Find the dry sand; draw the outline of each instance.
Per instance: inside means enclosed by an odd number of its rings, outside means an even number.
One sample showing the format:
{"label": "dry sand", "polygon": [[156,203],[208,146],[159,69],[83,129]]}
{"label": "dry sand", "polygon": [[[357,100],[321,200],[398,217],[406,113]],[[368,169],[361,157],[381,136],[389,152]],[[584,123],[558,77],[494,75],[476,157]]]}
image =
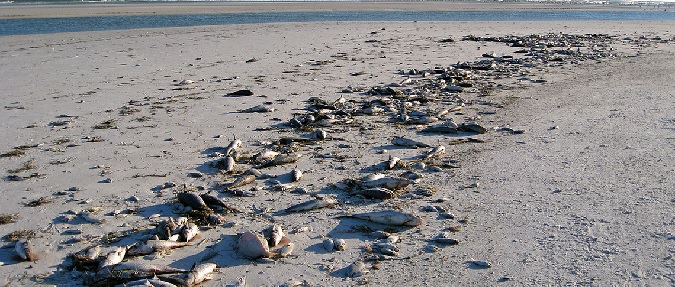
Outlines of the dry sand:
{"label": "dry sand", "polygon": [[[304,156],[295,164],[263,169],[285,184],[295,166],[306,174],[296,186],[338,199],[338,206],[304,213],[283,214],[278,211],[309,199],[309,195],[259,189],[254,197],[234,197],[220,189],[221,178],[209,164],[217,158],[208,157],[235,137],[243,142],[242,151],[254,153],[262,149],[259,143],[307,133],[287,129],[269,129],[303,113],[309,97],[360,102],[373,96],[338,93],[347,87],[370,87],[403,81],[400,70],[446,67],[461,61],[474,61],[489,51],[505,56],[517,50],[502,43],[462,41],[439,43],[451,37],[543,33],[606,33],[623,37],[673,38],[673,22],[479,22],[413,23],[390,22],[384,23],[301,23],[219,26],[0,37],[0,75],[2,118],[0,145],[3,154],[27,145],[22,156],[0,158],[3,174],[33,160],[32,169],[15,174],[21,176],[38,175],[22,181],[0,180],[3,214],[17,214],[17,222],[0,225],[0,236],[21,230],[35,230],[33,243],[40,258],[34,262],[21,262],[15,254],[13,242],[6,239],[0,251],[0,283],[9,286],[80,286],[85,274],[73,271],[68,255],[99,243],[106,250],[148,238],[157,220],[179,216],[174,194],[184,184],[203,187],[245,213],[225,215],[225,223],[202,231],[197,245],[180,248],[165,256],[130,257],[126,259],[187,268],[206,259],[220,267],[204,286],[225,286],[244,278],[249,286],[272,286],[298,281],[313,286],[350,286],[367,283],[372,286],[559,285],[620,285],[663,286],[675,284],[673,200],[675,150],[675,46],[672,41],[615,42],[611,45],[621,57],[529,70],[529,78],[546,80],[541,84],[509,78],[499,81],[509,87],[480,98],[473,92],[460,94],[474,103],[451,117],[460,122],[473,117],[486,127],[510,127],[527,130],[523,135],[493,130],[485,134],[419,135],[415,127],[387,123],[388,117],[357,116],[355,125],[327,128],[333,139],[299,147]],[[400,149],[389,143],[394,134],[448,147],[444,159],[462,167],[437,172],[413,170],[425,176],[414,188],[431,185],[437,192],[427,199],[407,195],[391,200],[367,200],[330,187],[344,179],[358,178],[378,171],[398,175],[406,170],[382,171],[377,165],[392,155],[410,161],[429,149]],[[292,256],[268,264],[245,259],[236,252],[237,233],[267,228],[274,221],[288,230],[305,230],[288,235],[296,246]],[[368,262],[369,275],[348,279],[344,268],[367,254],[364,248],[374,241],[363,228],[398,230],[400,255],[378,263]],[[392,208],[420,215],[424,224],[406,230],[338,216]],[[433,237],[455,225],[462,229],[452,234],[459,245],[434,248]],[[346,239],[346,251],[326,252],[321,244],[325,237]],[[271,101],[272,113],[251,114],[235,112]],[[436,212],[422,212],[425,206],[442,206],[457,217],[443,220]],[[92,224],[72,214],[88,209],[105,223]],[[222,95],[241,89],[254,90],[253,97],[231,98]],[[453,141],[472,137],[486,142],[449,145]],[[34,207],[23,205],[42,197],[51,202]],[[473,260],[489,262],[492,268],[479,268]],[[183,80],[197,81],[182,88],[175,84]],[[177,183],[177,188],[157,188],[168,182]],[[266,188],[270,181],[258,180],[255,185]],[[187,177],[196,171],[205,174],[202,178]]]}

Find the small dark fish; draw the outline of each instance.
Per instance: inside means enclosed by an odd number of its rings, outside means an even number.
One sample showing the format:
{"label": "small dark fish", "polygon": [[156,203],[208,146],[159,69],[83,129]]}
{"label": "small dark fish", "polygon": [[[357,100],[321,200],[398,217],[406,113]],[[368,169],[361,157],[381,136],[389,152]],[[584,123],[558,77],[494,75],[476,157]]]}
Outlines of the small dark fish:
{"label": "small dark fish", "polygon": [[241,211],[236,208],[231,206],[215,196],[207,194],[201,194],[200,196],[208,206],[219,206],[236,213],[241,213]]}
{"label": "small dark fish", "polygon": [[391,199],[395,197],[396,197],[396,195],[393,191],[386,188],[376,187],[374,188],[370,188],[362,190],[361,189],[359,193],[367,198],[384,199]]}
{"label": "small dark fish", "polygon": [[226,94],[227,97],[238,97],[249,96],[253,96],[254,94],[251,90],[243,89],[244,90],[240,90]]}
{"label": "small dark fish", "polygon": [[208,206],[200,196],[194,193],[185,192],[183,193],[179,193],[176,195],[179,202],[186,206],[188,206],[196,210],[207,209],[208,209]]}
{"label": "small dark fish", "polygon": [[262,168],[275,166],[293,163],[297,162],[300,158],[302,154],[294,153],[292,154],[281,154],[277,155],[274,159],[266,161],[257,168]]}

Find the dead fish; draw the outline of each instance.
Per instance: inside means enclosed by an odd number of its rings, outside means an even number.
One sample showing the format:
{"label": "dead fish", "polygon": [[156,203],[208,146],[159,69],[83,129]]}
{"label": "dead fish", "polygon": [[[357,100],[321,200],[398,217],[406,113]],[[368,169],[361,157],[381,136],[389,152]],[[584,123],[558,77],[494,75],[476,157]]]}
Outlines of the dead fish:
{"label": "dead fish", "polygon": [[235,213],[241,213],[241,211],[234,207],[233,207],[215,196],[207,194],[200,194],[200,196],[208,206],[219,206],[225,209]]}
{"label": "dead fish", "polygon": [[327,132],[321,129],[315,129],[313,133],[313,137],[320,140],[324,140],[328,138]]}
{"label": "dead fish", "polygon": [[278,245],[281,241],[284,236],[285,236],[281,226],[276,224],[271,227],[271,232],[269,242],[269,246],[274,247]]}
{"label": "dead fish", "polygon": [[370,271],[366,270],[366,266],[364,262],[360,261],[356,261],[347,267],[347,276],[353,278],[359,277],[368,274],[369,272]]}
{"label": "dead fish", "polygon": [[274,159],[274,158],[280,154],[280,153],[275,151],[269,150],[265,150],[260,152],[254,156],[254,160],[257,162],[262,162]]}
{"label": "dead fish", "polygon": [[235,165],[235,161],[233,157],[228,155],[224,160],[224,168],[223,170],[227,173],[232,173],[234,170]]}
{"label": "dead fish", "polygon": [[290,255],[294,250],[295,244],[291,242],[289,242],[277,250],[275,256],[277,258],[284,258]]}
{"label": "dead fish", "polygon": [[483,134],[487,132],[487,129],[483,127],[475,122],[468,122],[460,125],[457,129],[461,131],[479,133],[479,134]]}
{"label": "dead fish", "polygon": [[483,269],[492,268],[492,264],[486,261],[474,260],[472,260],[464,262],[478,268]]}
{"label": "dead fish", "polygon": [[401,159],[397,157],[392,157],[390,154],[388,159],[387,166],[389,170],[394,169],[398,165],[401,160]]}
{"label": "dead fish", "polygon": [[289,213],[294,212],[300,212],[329,207],[337,204],[337,201],[331,198],[318,198],[314,199],[298,204],[292,206],[284,210]]}
{"label": "dead fish", "polygon": [[242,145],[243,144],[241,140],[236,140],[235,138],[225,149],[225,155],[231,155],[235,150],[240,148]]}
{"label": "dead fish", "polygon": [[443,145],[439,145],[428,152],[426,153],[425,158],[425,159],[429,159],[435,157],[445,154],[446,149]]}
{"label": "dead fish", "polygon": [[166,240],[149,240],[144,243],[137,243],[128,249],[127,254],[132,256],[139,255],[146,255],[150,254],[154,252],[162,251],[193,245],[193,242],[181,242]]}
{"label": "dead fish", "polygon": [[92,260],[93,260],[97,259],[102,251],[100,245],[95,245],[97,246],[92,247],[87,250],[85,255],[87,259]]}
{"label": "dead fish", "polygon": [[333,239],[329,238],[325,238],[322,243],[324,248],[328,251],[331,252],[333,251],[335,247],[335,243]]}
{"label": "dead fish", "polygon": [[189,223],[182,229],[181,234],[182,238],[187,242],[191,241],[193,239],[199,234],[199,228],[196,224],[192,223]]}
{"label": "dead fish", "polygon": [[248,259],[268,258],[270,255],[268,242],[262,236],[251,231],[247,231],[240,236],[238,243],[238,252]]}
{"label": "dead fish", "polygon": [[410,148],[425,148],[430,146],[426,144],[418,141],[401,137],[394,137],[391,141],[393,145],[405,147]]}
{"label": "dead fish", "polygon": [[24,239],[17,241],[15,244],[15,250],[18,256],[22,259],[28,261],[34,261],[38,259],[36,254],[32,248],[32,247],[29,240]]}
{"label": "dead fish", "polygon": [[376,188],[371,188],[360,190],[359,193],[360,194],[367,198],[372,199],[372,198],[379,199],[391,199],[396,197],[396,195],[393,191],[386,188],[378,187],[374,187]]}
{"label": "dead fish", "polygon": [[422,224],[421,218],[415,215],[407,213],[391,210],[382,211],[365,213],[351,215],[352,217],[371,221],[377,223],[388,225],[401,226],[417,226]]}
{"label": "dead fish", "polygon": [[250,90],[246,89],[241,89],[243,90],[240,90],[226,94],[225,96],[230,97],[238,97],[251,96],[255,94]]}
{"label": "dead fish", "polygon": [[406,121],[407,124],[416,125],[424,125],[436,122],[439,120],[438,118],[430,116],[425,116],[417,118],[414,119],[410,119]]}
{"label": "dead fish", "polygon": [[269,160],[261,164],[258,168],[262,168],[281,165],[293,163],[297,162],[301,157],[301,154],[297,153],[292,153],[294,154],[280,154],[276,156],[271,160]]}
{"label": "dead fish", "polygon": [[267,113],[275,111],[275,109],[265,105],[258,105],[253,107],[242,110],[240,110],[237,112],[244,113]]}
{"label": "dead fish", "polygon": [[196,210],[208,209],[208,207],[202,198],[197,194],[189,192],[180,192],[182,193],[177,193],[176,196],[179,202],[186,206],[188,206]]}
{"label": "dead fish", "polygon": [[228,189],[232,189],[244,186],[252,183],[256,181],[256,176],[251,174],[247,174],[240,176],[227,186]]}
{"label": "dead fish", "polygon": [[112,265],[102,269],[109,269],[106,271],[111,271],[114,275],[115,271],[121,271],[130,270],[137,271],[142,273],[151,274],[163,274],[184,273],[189,272],[184,269],[176,268],[164,265],[150,264],[144,262],[130,261],[127,262],[122,262],[115,265]]}
{"label": "dead fish", "polygon": [[433,240],[434,242],[445,245],[455,245],[459,244],[459,241],[455,239],[451,238],[452,234],[447,232],[443,232],[436,236]]}
{"label": "dead fish", "polygon": [[428,127],[422,130],[421,132],[429,133],[454,134],[458,132],[458,125],[452,121],[451,120],[443,123],[442,123]]}
{"label": "dead fish", "polygon": [[359,183],[361,187],[366,188],[374,188],[381,187],[386,188],[391,190],[395,190],[402,189],[415,182],[402,178],[390,177],[383,174],[372,174],[362,178]]}
{"label": "dead fish", "polygon": [[206,280],[210,280],[211,279],[208,275],[213,272],[217,268],[216,264],[212,263],[204,263],[194,267],[188,274],[185,282],[187,286],[194,286]]}
{"label": "dead fish", "polygon": [[185,79],[181,81],[178,83],[174,85],[178,86],[182,86],[189,85],[195,83],[195,81],[193,80]]}
{"label": "dead fish", "polygon": [[178,287],[177,285],[157,279],[152,278],[154,279],[143,279],[134,281],[130,281],[120,285],[116,285],[116,287],[130,287],[135,286],[156,287]]}
{"label": "dead fish", "polygon": [[339,251],[345,251],[347,245],[345,240],[343,239],[335,239],[334,242],[334,250]]}
{"label": "dead fish", "polygon": [[303,174],[303,172],[297,168],[292,170],[291,174],[293,182],[297,182],[298,181],[302,178]]}
{"label": "dead fish", "polygon": [[376,250],[382,254],[390,256],[397,256],[400,251],[400,249],[396,246],[390,243],[386,242],[377,242],[379,243],[374,243],[372,246],[373,249]]}
{"label": "dead fish", "polygon": [[99,268],[103,268],[103,267],[115,265],[121,262],[122,262],[127,251],[127,247],[118,247],[118,248],[114,250],[107,254],[106,259],[100,263]]}

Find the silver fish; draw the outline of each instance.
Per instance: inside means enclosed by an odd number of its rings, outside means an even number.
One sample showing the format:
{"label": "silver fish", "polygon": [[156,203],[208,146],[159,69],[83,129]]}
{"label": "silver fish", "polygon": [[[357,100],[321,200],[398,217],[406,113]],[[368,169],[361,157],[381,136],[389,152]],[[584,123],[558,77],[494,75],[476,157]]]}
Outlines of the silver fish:
{"label": "silver fish", "polygon": [[267,113],[275,111],[275,109],[265,105],[258,105],[253,107],[242,110],[239,110],[240,113]]}
{"label": "silver fish", "polygon": [[277,224],[276,224],[271,227],[271,232],[269,242],[269,246],[274,247],[278,245],[281,241],[284,236],[285,236],[283,230],[281,226]]}
{"label": "silver fish", "polygon": [[416,141],[414,140],[401,137],[394,137],[391,142],[395,145],[398,146],[406,147],[411,148],[422,148],[429,147],[429,145],[422,142]]}
{"label": "silver fish", "polygon": [[254,160],[257,162],[262,162],[273,159],[281,153],[275,151],[269,150],[264,150],[254,156]]}
{"label": "silver fish", "polygon": [[93,260],[97,259],[102,251],[100,245],[95,245],[97,246],[92,247],[87,250],[85,255],[87,259],[92,260]]}
{"label": "silver fish", "polygon": [[387,166],[389,170],[394,169],[401,161],[401,159],[397,157],[393,157],[390,155],[388,160],[387,162]]}
{"label": "silver fish", "polygon": [[437,124],[426,128],[421,131],[423,132],[434,133],[449,134],[447,133],[453,134],[457,133],[458,129],[458,125],[451,120],[450,120],[443,123]]}
{"label": "silver fish", "polygon": [[99,268],[103,268],[103,267],[115,265],[121,262],[122,262],[127,251],[127,247],[119,247],[117,248],[106,255],[106,259],[100,263]]}
{"label": "silver fish", "polygon": [[290,207],[285,210],[287,212],[300,212],[328,207],[335,205],[337,201],[331,198],[318,198],[294,205]]}
{"label": "silver fish", "polygon": [[208,275],[214,271],[217,266],[213,263],[204,263],[194,267],[188,274],[185,281],[187,286],[193,286],[197,285],[202,282],[210,279]]}
{"label": "silver fish", "polygon": [[96,274],[96,279],[116,278],[125,279],[131,279],[143,277],[150,277],[154,275],[161,274],[186,273],[187,270],[161,265],[150,264],[143,262],[123,262],[117,264],[104,267],[100,269]]}
{"label": "silver fish", "polygon": [[234,170],[235,165],[235,161],[233,157],[228,155],[224,160],[224,171],[227,173],[232,173]]}
{"label": "silver fish", "polygon": [[134,256],[137,255],[147,255],[157,251],[164,251],[181,247],[193,245],[193,242],[179,242],[167,240],[149,240],[144,243],[140,242],[130,247],[126,254]]}
{"label": "silver fish", "polygon": [[366,188],[374,188],[381,187],[393,190],[402,189],[415,182],[402,178],[390,177],[383,174],[372,174],[362,178],[360,182],[361,187]]}
{"label": "silver fish", "polygon": [[235,138],[225,149],[225,155],[231,155],[235,150],[240,148],[242,145],[243,144],[241,140],[236,140]]}
{"label": "silver fish", "polygon": [[371,221],[377,223],[388,225],[401,226],[410,226],[414,227],[422,224],[421,218],[415,215],[407,213],[391,210],[382,211],[365,213],[351,215],[352,217]]}
{"label": "silver fish", "polygon": [[346,243],[344,239],[335,239],[334,242],[334,250],[341,251],[345,251],[346,247]]}
{"label": "silver fish", "polygon": [[29,241],[30,240],[23,239],[18,241],[15,244],[15,250],[18,255],[24,260],[29,261],[33,261],[37,260],[37,256],[35,252],[33,250]]}
{"label": "silver fish", "polygon": [[334,240],[330,238],[327,238],[323,240],[323,246],[327,251],[331,252],[334,250],[335,246]]}
{"label": "silver fish", "polygon": [[434,158],[432,157],[437,157],[441,155],[445,154],[446,150],[445,146],[441,145],[439,145],[431,150],[425,154],[424,158],[427,159]]}
{"label": "silver fish", "polygon": [[303,172],[297,168],[292,170],[291,174],[293,182],[297,182],[298,181],[302,178],[303,174]]}
{"label": "silver fish", "polygon": [[182,230],[181,233],[181,237],[187,242],[191,241],[194,238],[199,234],[199,228],[196,224],[192,223],[188,223]]}
{"label": "silver fish", "polygon": [[280,154],[276,156],[272,159],[265,162],[261,164],[258,168],[262,168],[275,166],[293,163],[297,162],[301,157],[302,155],[298,153],[295,153],[291,154]]}
{"label": "silver fish", "polygon": [[368,274],[369,272],[370,271],[366,270],[366,266],[364,262],[360,261],[356,261],[347,267],[347,276],[350,277],[354,278],[362,276]]}

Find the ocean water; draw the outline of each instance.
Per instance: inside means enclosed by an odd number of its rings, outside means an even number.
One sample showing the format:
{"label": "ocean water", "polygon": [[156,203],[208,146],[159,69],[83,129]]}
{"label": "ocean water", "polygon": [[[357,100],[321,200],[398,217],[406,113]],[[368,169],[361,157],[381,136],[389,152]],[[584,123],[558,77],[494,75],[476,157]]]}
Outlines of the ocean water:
{"label": "ocean water", "polygon": [[350,21],[558,21],[581,20],[604,21],[610,20],[623,21],[645,21],[662,20],[675,21],[675,11],[608,11],[586,10],[512,10],[499,11],[491,10],[489,11],[358,11],[306,12],[275,12],[253,13],[169,15],[113,16],[58,18],[16,19],[0,19],[0,36],[7,35],[21,35],[87,31],[120,30],[143,28],[185,27],[207,25],[244,24],[290,22],[327,22]]}

